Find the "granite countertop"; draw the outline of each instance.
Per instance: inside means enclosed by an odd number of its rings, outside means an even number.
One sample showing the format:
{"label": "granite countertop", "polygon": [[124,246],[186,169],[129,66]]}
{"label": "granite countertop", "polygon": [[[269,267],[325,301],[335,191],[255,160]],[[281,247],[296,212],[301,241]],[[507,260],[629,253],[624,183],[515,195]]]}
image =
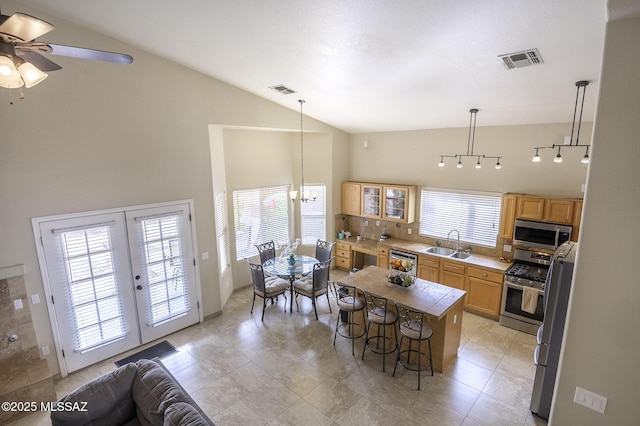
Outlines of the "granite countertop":
{"label": "granite countertop", "polygon": [[438,259],[454,262],[459,262],[471,266],[479,266],[495,270],[504,273],[513,263],[504,261],[497,258],[473,253],[468,259],[455,259],[435,254],[425,253],[424,250],[432,246],[422,243],[394,238],[391,238],[384,241],[379,241],[371,239],[365,239],[358,242],[356,237],[351,237],[336,241],[351,244],[353,250],[371,254],[377,254],[379,245],[423,256],[431,256]]}
{"label": "granite countertop", "polygon": [[409,288],[387,282],[388,270],[374,266],[369,266],[362,270],[338,280],[338,283],[353,286],[357,288],[399,303],[414,309],[421,311],[438,320],[442,319],[457,303],[461,303],[466,293],[465,291],[418,278]]}

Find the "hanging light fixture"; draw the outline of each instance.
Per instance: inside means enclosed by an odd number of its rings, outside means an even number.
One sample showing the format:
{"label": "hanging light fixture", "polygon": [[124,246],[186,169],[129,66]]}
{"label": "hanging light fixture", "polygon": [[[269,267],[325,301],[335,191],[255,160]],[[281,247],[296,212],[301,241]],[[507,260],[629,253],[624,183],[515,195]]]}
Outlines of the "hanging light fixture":
{"label": "hanging light fixture", "polygon": [[[297,101],[300,103],[300,129],[301,171],[301,182],[300,193],[301,191],[300,201],[306,203],[311,198],[314,202],[319,194],[315,191],[310,193],[305,189],[304,182],[304,153],[303,130],[303,118],[302,107],[305,101],[301,99]],[[298,191],[292,189],[289,193],[291,201],[293,202],[297,199]]]}
{"label": "hanging light fixture", "polygon": [[501,169],[502,166],[500,162],[501,156],[490,156],[482,154],[475,154],[474,151],[475,138],[476,116],[478,109],[474,108],[470,110],[470,117],[469,134],[466,154],[444,155],[440,155],[440,161],[438,164],[439,167],[444,167],[444,158],[454,158],[458,159],[456,166],[458,168],[463,168],[462,159],[464,157],[477,157],[477,161],[475,165],[476,170],[482,167],[480,159],[496,159],[495,169]]}
{"label": "hanging light fixture", "polygon": [[[534,147],[535,151],[535,155],[531,160],[536,163],[541,161],[539,154],[540,149],[557,149],[557,153],[553,161],[556,163],[562,163],[563,159],[561,153],[561,148],[568,148],[583,147],[587,149],[580,162],[584,164],[589,164],[589,152],[590,144],[579,144],[579,138],[585,98],[586,86],[590,83],[587,81],[579,81],[575,83],[577,88],[573,119],[571,134],[569,144],[554,144],[551,146],[546,146]],[[578,102],[581,88],[582,90],[582,97],[578,122],[577,131],[576,130],[576,118],[578,106]],[[575,133],[575,143],[573,143],[574,137],[574,131]]]}

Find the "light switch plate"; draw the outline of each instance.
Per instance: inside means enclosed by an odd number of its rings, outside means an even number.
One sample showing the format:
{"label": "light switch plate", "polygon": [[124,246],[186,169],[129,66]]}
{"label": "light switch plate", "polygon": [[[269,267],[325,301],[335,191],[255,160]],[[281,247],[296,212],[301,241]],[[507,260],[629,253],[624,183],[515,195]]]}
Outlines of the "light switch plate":
{"label": "light switch plate", "polygon": [[40,303],[40,299],[38,294],[36,293],[31,295],[31,302],[34,306],[35,305]]}
{"label": "light switch plate", "polygon": [[607,401],[607,398],[603,396],[589,391],[580,387],[576,387],[574,402],[601,413],[604,413]]}

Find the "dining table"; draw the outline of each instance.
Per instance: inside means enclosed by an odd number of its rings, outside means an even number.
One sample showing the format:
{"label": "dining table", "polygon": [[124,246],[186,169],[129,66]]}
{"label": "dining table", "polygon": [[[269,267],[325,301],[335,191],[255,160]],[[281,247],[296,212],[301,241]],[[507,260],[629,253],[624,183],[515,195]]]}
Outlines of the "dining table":
{"label": "dining table", "polygon": [[272,275],[275,275],[281,278],[290,280],[290,295],[291,299],[290,306],[290,313],[292,313],[293,300],[294,294],[293,282],[299,277],[313,272],[314,265],[320,261],[312,256],[300,255],[295,255],[294,258],[295,262],[290,262],[288,257],[283,257],[277,256],[264,262],[262,266],[264,271]]}
{"label": "dining table", "polygon": [[375,266],[369,266],[361,270],[338,280],[337,285],[344,284],[356,287],[360,292],[364,290],[371,294],[385,298],[390,302],[396,302],[407,307],[426,313],[425,320],[431,327],[433,331],[432,342],[432,355],[434,371],[441,372],[456,357],[461,338],[463,310],[465,291],[415,277],[413,284],[408,287],[388,282],[389,270]]}

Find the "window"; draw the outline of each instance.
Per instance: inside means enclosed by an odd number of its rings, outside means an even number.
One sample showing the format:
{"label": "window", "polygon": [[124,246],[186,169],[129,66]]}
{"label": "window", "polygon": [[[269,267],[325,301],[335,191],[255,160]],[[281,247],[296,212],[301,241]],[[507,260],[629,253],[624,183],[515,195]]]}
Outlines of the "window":
{"label": "window", "polygon": [[423,188],[421,192],[420,225],[419,235],[441,238],[446,238],[449,232],[454,229],[458,230],[460,234],[460,240],[469,243],[492,247],[496,247],[497,236],[499,227],[501,204],[501,194],[471,191],[457,191],[429,188]]}
{"label": "window", "polygon": [[289,187],[285,186],[259,188],[233,191],[233,201],[236,243],[236,259],[238,260],[253,256],[258,254],[255,244],[273,240],[276,244],[290,241],[289,208],[291,202],[288,195]]}
{"label": "window", "polygon": [[315,201],[309,201],[305,203],[301,202],[300,206],[301,214],[301,243],[304,245],[315,245],[318,239],[326,240],[326,218],[325,185],[305,185],[305,190],[311,193],[316,192],[318,195]]}

